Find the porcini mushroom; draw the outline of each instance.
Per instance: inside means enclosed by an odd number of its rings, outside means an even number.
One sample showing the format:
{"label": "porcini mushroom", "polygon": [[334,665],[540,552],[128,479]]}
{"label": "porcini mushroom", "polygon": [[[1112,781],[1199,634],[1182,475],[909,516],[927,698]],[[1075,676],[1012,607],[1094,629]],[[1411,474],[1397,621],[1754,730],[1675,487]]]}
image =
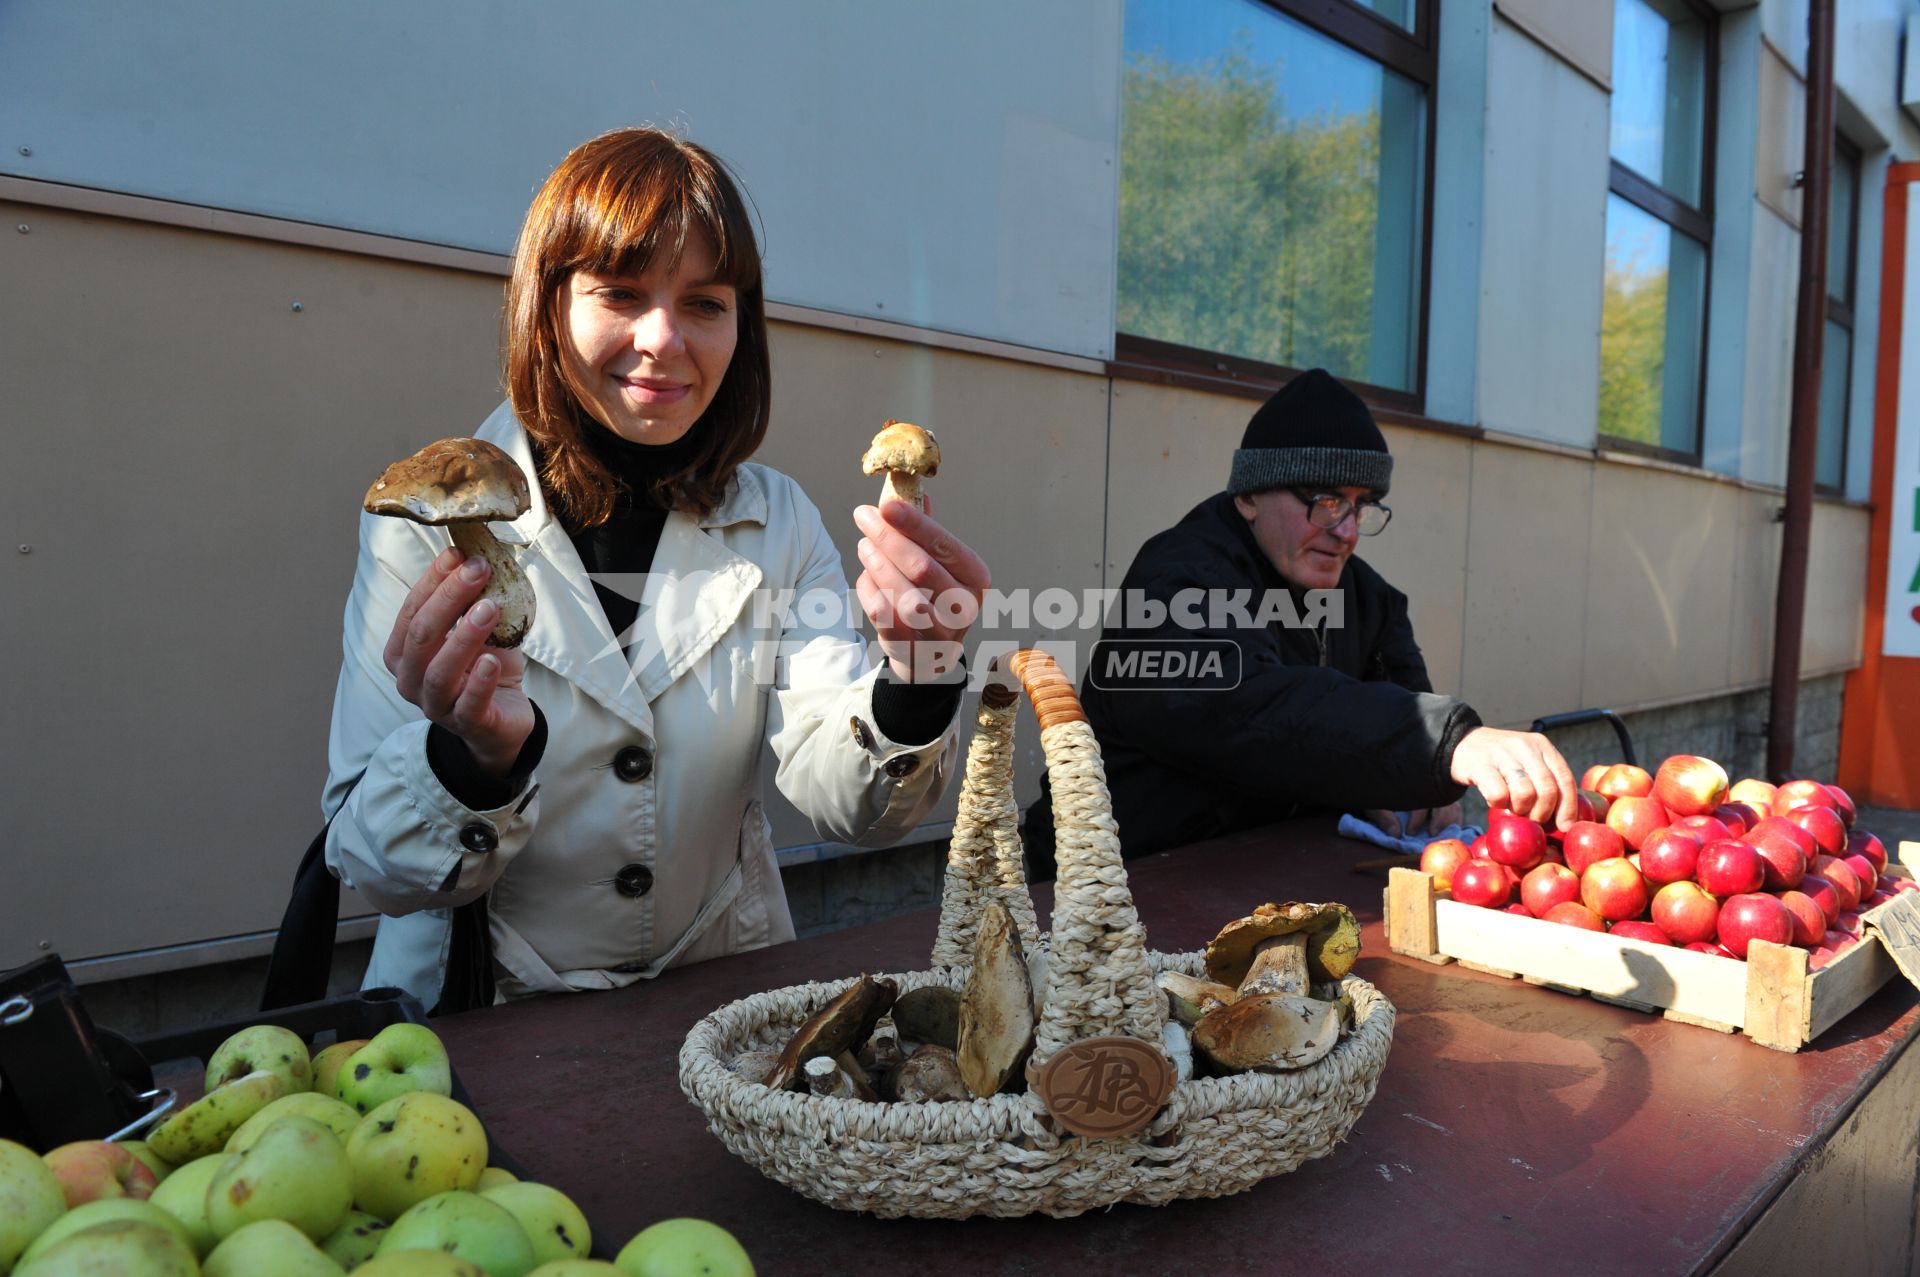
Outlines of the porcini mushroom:
{"label": "porcini mushroom", "polygon": [[[1208,978],[1238,988],[1241,997],[1251,993],[1282,991],[1305,992],[1309,981],[1339,980],[1350,971],[1359,951],[1359,925],[1349,909],[1338,902],[1323,904],[1263,904],[1246,917],[1227,924],[1204,951]],[[1257,976],[1260,988],[1247,987]]]}
{"label": "porcini mushroom", "polygon": [[967,1101],[974,1098],[963,1081],[953,1052],[943,1047],[929,1044],[922,1046],[900,1066],[892,1077],[891,1090],[893,1098],[906,1103],[924,1102]]}
{"label": "porcini mushroom", "polygon": [[936,475],[941,458],[938,443],[931,432],[915,424],[889,419],[872,441],[862,460],[863,473],[870,475],[886,472],[880,500],[899,499],[924,510],[925,504],[920,482],[920,477]]}
{"label": "porcini mushroom", "polygon": [[893,1023],[901,1039],[922,1044],[936,1044],[951,1050],[957,1046],[961,999],[960,992],[941,985],[926,985],[903,994],[894,1003],[891,1012]]}
{"label": "porcini mushroom", "polygon": [[962,1078],[972,1095],[983,1098],[999,1093],[1016,1076],[1033,1048],[1037,1024],[1030,978],[1017,929],[1007,909],[996,900],[985,907],[977,932],[966,989],[962,997],[955,1054]]}
{"label": "porcini mushroom", "polygon": [[486,642],[500,648],[518,647],[531,626],[535,609],[534,591],[509,549],[486,528],[487,521],[510,521],[530,509],[529,487],[524,473],[508,454],[491,443],[471,438],[442,439],[389,466],[367,492],[362,507],[371,514],[406,518],[423,524],[447,526],[454,545],[465,555],[486,559],[492,571],[482,596],[498,606],[498,619]]}
{"label": "porcini mushroom", "polygon": [[1215,1067],[1229,1072],[1253,1069],[1293,1070],[1314,1063],[1334,1048],[1340,1038],[1341,1014],[1337,1004],[1292,994],[1257,994],[1238,998],[1233,1004],[1212,1010],[1193,1028],[1193,1047]]}
{"label": "porcini mushroom", "polygon": [[1182,1025],[1191,1026],[1214,1007],[1230,1004],[1235,1000],[1236,990],[1232,987],[1171,970],[1159,972],[1155,984],[1167,994],[1173,1019]]}
{"label": "porcini mushroom", "polygon": [[801,1068],[806,1062],[820,1056],[833,1057],[858,1046],[870,1037],[878,1020],[893,1004],[897,991],[893,981],[862,975],[800,1026],[786,1044],[772,1072],[765,1078],[765,1085],[776,1090],[792,1089],[801,1078]]}

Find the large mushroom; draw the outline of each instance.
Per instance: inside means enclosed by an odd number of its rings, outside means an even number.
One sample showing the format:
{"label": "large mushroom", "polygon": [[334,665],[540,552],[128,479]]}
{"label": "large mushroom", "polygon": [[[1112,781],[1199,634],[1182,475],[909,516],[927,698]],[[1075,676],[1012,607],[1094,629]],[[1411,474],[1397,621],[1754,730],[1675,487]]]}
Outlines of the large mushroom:
{"label": "large mushroom", "polygon": [[971,1094],[984,1099],[1001,1091],[1018,1076],[1034,1045],[1037,1023],[1030,977],[1017,927],[1005,906],[997,901],[987,904],[981,918],[972,955],[972,964],[960,1007],[955,1055],[961,1076]]}
{"label": "large mushroom", "polygon": [[1263,904],[1250,915],[1226,925],[1204,953],[1209,977],[1236,990],[1229,1004],[1208,1006],[1193,1029],[1193,1046],[1217,1068],[1228,1070],[1301,1068],[1321,1058],[1337,1043],[1345,1016],[1339,1003],[1316,995],[1338,987],[1337,982],[1350,971],[1359,949],[1358,921],[1343,904]]}
{"label": "large mushroom", "polygon": [[880,503],[890,499],[902,500],[924,511],[925,503],[920,483],[920,477],[936,475],[941,458],[938,443],[931,432],[915,424],[890,419],[873,439],[862,460],[863,473],[870,475],[885,473]]}
{"label": "large mushroom", "polygon": [[489,531],[487,521],[510,521],[530,509],[530,493],[525,474],[507,453],[491,443],[473,438],[451,438],[438,441],[388,467],[367,493],[362,507],[371,514],[406,518],[422,524],[447,526],[454,545],[466,556],[479,556],[489,563],[492,573],[481,597],[493,600],[499,609],[497,622],[487,639],[489,646],[516,648],[530,629],[535,611],[534,591],[509,549]]}

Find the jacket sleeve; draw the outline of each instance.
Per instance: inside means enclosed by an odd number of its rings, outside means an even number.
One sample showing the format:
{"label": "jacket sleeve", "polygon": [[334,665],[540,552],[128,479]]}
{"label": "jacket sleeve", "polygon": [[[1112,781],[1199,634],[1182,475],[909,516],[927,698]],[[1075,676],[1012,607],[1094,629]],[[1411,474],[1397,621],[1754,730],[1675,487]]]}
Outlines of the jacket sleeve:
{"label": "jacket sleeve", "polygon": [[1464,791],[1449,775],[1452,748],[1477,717],[1463,702],[1379,680],[1363,681],[1329,668],[1286,663],[1263,631],[1228,628],[1191,628],[1178,624],[1174,598],[1183,590],[1205,591],[1207,580],[1218,573],[1175,561],[1125,584],[1168,607],[1166,618],[1157,626],[1108,634],[1135,640],[1214,640],[1232,643],[1240,652],[1239,683],[1231,688],[1130,690],[1098,693],[1098,731],[1120,733],[1130,745],[1170,768],[1191,773],[1242,797],[1339,808],[1436,806],[1457,800]]}
{"label": "jacket sleeve", "polygon": [[906,744],[887,738],[874,711],[873,698],[879,668],[868,669],[867,645],[854,625],[859,606],[846,581],[836,549],[816,510],[795,490],[796,521],[803,562],[792,607],[783,614],[768,722],[769,739],[777,759],[776,785],[824,838],[865,846],[885,846],[899,841],[921,822],[943,794],[958,757],[958,719],[963,697],[957,699],[943,730],[925,744]]}
{"label": "jacket sleeve", "polygon": [[329,777],[322,808],[328,818],[327,861],[338,877],[389,916],[465,904],[485,892],[526,844],[538,818],[537,782],[531,781],[500,808],[469,810],[438,779],[428,761],[429,724],[419,710],[400,696],[382,657],[388,633],[413,582],[427,569],[438,549],[427,530],[403,520],[363,515],[354,583],[345,609],[342,664],[336,689],[329,745]]}
{"label": "jacket sleeve", "polygon": [[1395,684],[1414,692],[1431,693],[1433,689],[1423,656],[1415,637],[1409,614],[1406,595],[1383,583],[1387,616],[1376,650],[1381,660],[1386,678]]}

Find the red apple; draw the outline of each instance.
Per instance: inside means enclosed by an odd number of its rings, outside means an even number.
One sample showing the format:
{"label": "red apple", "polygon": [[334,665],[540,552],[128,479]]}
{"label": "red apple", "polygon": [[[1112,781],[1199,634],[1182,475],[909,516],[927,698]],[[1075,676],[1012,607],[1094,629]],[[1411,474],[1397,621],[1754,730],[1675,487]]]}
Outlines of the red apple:
{"label": "red apple", "polygon": [[1862,902],[1862,911],[1880,906],[1897,898],[1896,893],[1885,890],[1876,890]]}
{"label": "red apple", "polygon": [[1593,787],[1596,792],[1611,799],[1626,797],[1647,797],[1652,793],[1653,778],[1647,771],[1635,765],[1620,763],[1609,768]]}
{"label": "red apple", "polygon": [[1635,918],[1644,913],[1648,906],[1647,884],[1639,871],[1624,858],[1617,857],[1592,864],[1581,876],[1581,902],[1608,921],[1620,921]]}
{"label": "red apple", "polygon": [[1522,902],[1514,901],[1501,907],[1499,911],[1520,916],[1531,918],[1535,916]]}
{"label": "red apple", "polygon": [[1578,787],[1584,791],[1597,792],[1600,779],[1604,776],[1612,764],[1598,763],[1587,768],[1582,774]]}
{"label": "red apple", "polygon": [[100,1140],[71,1142],[50,1150],[42,1159],[58,1180],[69,1209],[93,1201],[115,1197],[148,1198],[158,1183],[154,1172],[121,1144]]}
{"label": "red apple", "polygon": [[1716,934],[1719,902],[1693,882],[1675,882],[1661,887],[1653,897],[1650,909],[1652,920],[1674,943],[1691,947],[1694,943],[1708,941]]}
{"label": "red apple", "polygon": [[1834,801],[1836,810],[1849,830],[1853,828],[1857,818],[1857,809],[1850,795],[1838,785],[1830,784],[1825,786]]}
{"label": "red apple", "polygon": [[1490,859],[1524,871],[1539,864],[1545,856],[1547,838],[1541,825],[1529,818],[1498,808],[1489,810],[1489,826],[1487,832]]}
{"label": "red apple", "polygon": [[1651,795],[1676,816],[1710,814],[1725,798],[1728,788],[1728,779],[1724,770],[1715,761],[1695,755],[1673,755],[1661,763],[1654,777]]}
{"label": "red apple", "polygon": [[1606,924],[1599,914],[1578,901],[1566,901],[1555,906],[1544,917],[1545,921],[1597,932],[1606,932]]}
{"label": "red apple", "polygon": [[1554,906],[1578,898],[1580,894],[1580,877],[1564,866],[1544,863],[1529,871],[1523,878],[1520,887],[1520,898],[1532,916],[1544,918]]}
{"label": "red apple", "polygon": [[1765,810],[1743,802],[1727,802],[1716,808],[1712,815],[1734,830],[1734,836],[1738,837],[1751,830],[1766,814]]}
{"label": "red apple", "polygon": [[1886,871],[1888,860],[1886,848],[1880,839],[1871,833],[1856,828],[1850,829],[1844,851],[1848,855],[1862,855],[1875,866],[1876,877]]}
{"label": "red apple", "polygon": [[1812,898],[1821,909],[1830,929],[1836,924],[1842,911],[1838,892],[1831,880],[1810,871],[1803,877],[1798,890]]}
{"label": "red apple", "polygon": [[1763,813],[1770,813],[1777,788],[1770,783],[1758,778],[1743,778],[1730,786],[1727,797],[1728,802],[1750,804]]}
{"label": "red apple", "polygon": [[1465,904],[1496,908],[1506,903],[1511,896],[1511,886],[1505,867],[1488,860],[1470,860],[1454,872],[1451,898]]}
{"label": "red apple", "polygon": [[1717,817],[1709,815],[1694,815],[1678,818],[1668,827],[1696,834],[1703,845],[1727,838],[1737,838],[1744,830],[1744,826],[1734,828]]}
{"label": "red apple", "polygon": [[1694,878],[1699,854],[1704,845],[1702,839],[1693,833],[1673,827],[1656,830],[1648,836],[1639,853],[1638,868],[1651,884],[1661,885]]}
{"label": "red apple", "polygon": [[1474,839],[1469,846],[1470,858],[1476,860],[1486,860],[1490,858],[1490,845],[1486,836],[1482,834]]}
{"label": "red apple", "polygon": [[1709,893],[1722,898],[1758,891],[1765,882],[1765,864],[1754,846],[1737,840],[1724,840],[1705,847],[1699,854],[1695,879]]}
{"label": "red apple", "polygon": [[1435,890],[1444,892],[1450,890],[1455,870],[1470,859],[1467,844],[1457,839],[1436,839],[1425,846],[1420,859],[1420,869],[1434,877]]}
{"label": "red apple", "polygon": [[1585,802],[1585,808],[1590,813],[1579,818],[1603,823],[1612,799],[1591,789],[1582,788],[1580,793]]}
{"label": "red apple", "polygon": [[1842,912],[1857,909],[1860,901],[1870,890],[1850,867],[1836,857],[1825,855],[1814,857],[1812,867],[1815,872],[1832,882],[1839,896]]}
{"label": "red apple", "polygon": [[1742,841],[1758,846],[1776,845],[1791,846],[1810,864],[1820,849],[1811,834],[1799,825],[1782,817],[1765,817],[1742,837]]}
{"label": "red apple", "polygon": [[1733,954],[1719,944],[1708,941],[1687,943],[1684,947],[1689,950],[1727,958],[1734,958]]}
{"label": "red apple", "polygon": [[1624,796],[1615,800],[1609,808],[1607,819],[1608,826],[1620,834],[1628,846],[1636,850],[1641,848],[1647,836],[1670,823],[1670,815],[1659,801],[1650,797]]}
{"label": "red apple", "polygon": [[1812,897],[1798,890],[1788,890],[1778,893],[1778,897],[1788,910],[1794,922],[1792,943],[1810,949],[1818,947],[1827,926],[1824,913]]}
{"label": "red apple", "polygon": [[1568,827],[1563,836],[1563,853],[1568,868],[1577,874],[1583,874],[1590,865],[1601,860],[1624,856],[1627,849],[1624,841],[1616,831],[1606,825],[1593,822],[1576,822]]}
{"label": "red apple", "polygon": [[1822,783],[1808,779],[1799,779],[1786,782],[1776,789],[1772,805],[1772,814],[1782,816],[1801,807],[1811,805],[1837,811],[1837,805],[1831,794]]}
{"label": "red apple", "polygon": [[1840,862],[1852,870],[1861,883],[1863,898],[1877,892],[1879,873],[1869,858],[1858,854],[1847,854],[1839,857]]}
{"label": "red apple", "polygon": [[1838,814],[1827,808],[1812,806],[1802,806],[1789,811],[1783,818],[1806,830],[1824,853],[1837,856],[1844,850],[1846,842],[1846,829]]}
{"label": "red apple", "polygon": [[1638,920],[1627,920],[1614,923],[1610,929],[1611,934],[1658,945],[1671,946],[1672,942],[1663,930],[1653,922]]}
{"label": "red apple", "polygon": [[1850,937],[1859,938],[1862,933],[1862,927],[1860,915],[1857,911],[1843,911],[1833,928]]}
{"label": "red apple", "polygon": [[1746,959],[1752,942],[1764,940],[1783,945],[1791,943],[1794,932],[1794,918],[1778,898],[1761,893],[1751,892],[1734,895],[1724,902],[1720,911],[1717,936],[1719,943],[1735,956]]}

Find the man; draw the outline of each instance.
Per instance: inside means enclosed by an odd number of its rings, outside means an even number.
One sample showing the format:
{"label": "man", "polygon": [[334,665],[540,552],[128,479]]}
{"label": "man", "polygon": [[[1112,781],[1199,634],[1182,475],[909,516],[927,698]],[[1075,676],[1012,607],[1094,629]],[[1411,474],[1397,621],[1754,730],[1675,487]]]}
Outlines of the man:
{"label": "man", "polygon": [[[1294,378],[1255,413],[1234,456],[1227,487],[1145,544],[1123,580],[1118,624],[1110,624],[1085,665],[1082,702],[1102,748],[1124,855],[1140,855],[1317,810],[1360,812],[1394,834],[1435,831],[1457,820],[1465,786],[1477,787],[1489,803],[1564,825],[1574,818],[1577,786],[1566,762],[1542,735],[1485,727],[1468,704],[1434,693],[1400,593],[1354,552],[1359,540],[1386,527],[1393,458],[1366,405],[1328,373],[1316,369]],[[1026,818],[1027,841],[1037,880],[1052,876],[1050,796],[1045,792]]]}

